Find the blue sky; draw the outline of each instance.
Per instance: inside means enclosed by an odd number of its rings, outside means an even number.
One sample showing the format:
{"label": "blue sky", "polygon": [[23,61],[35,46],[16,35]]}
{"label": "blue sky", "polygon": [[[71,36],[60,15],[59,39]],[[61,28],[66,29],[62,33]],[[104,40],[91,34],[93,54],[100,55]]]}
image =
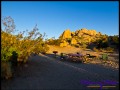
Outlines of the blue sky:
{"label": "blue sky", "polygon": [[49,38],[53,37],[58,38],[63,31],[67,29],[71,29],[69,30],[74,31],[84,28],[86,28],[89,30],[93,29],[104,34],[111,35],[118,35],[119,31],[119,2],[117,1],[95,1],[84,1],[86,2],[80,1],[34,1],[25,1],[3,1],[2,4],[2,10],[1,8],[2,17],[9,16],[10,16],[14,19],[16,27],[17,30],[22,31],[28,29],[28,30],[32,30],[35,25],[37,24],[38,29],[39,27],[39,31],[42,35],[45,32],[47,36],[47,38]]}

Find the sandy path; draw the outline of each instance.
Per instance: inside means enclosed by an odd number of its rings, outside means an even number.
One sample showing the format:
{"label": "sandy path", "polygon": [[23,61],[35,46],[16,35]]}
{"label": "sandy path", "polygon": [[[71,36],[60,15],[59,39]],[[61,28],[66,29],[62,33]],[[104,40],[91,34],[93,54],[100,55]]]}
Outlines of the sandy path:
{"label": "sandy path", "polygon": [[[105,73],[108,73],[110,72],[109,70],[106,72],[105,72],[101,70],[99,71],[104,72],[104,74],[102,75],[98,75],[100,73],[96,72],[97,69],[92,71],[95,71],[91,73],[90,69],[86,69],[92,67],[91,70],[95,67],[96,69],[97,67],[91,65],[75,64],[76,63],[63,62],[59,61],[59,59],[52,58],[51,56],[46,56],[40,55],[42,56],[37,56],[30,58],[32,59],[28,62],[27,66],[25,66],[18,70],[15,78],[11,80],[5,81],[3,80],[1,84],[1,86],[2,90],[33,90],[50,89],[71,89],[88,90],[98,90],[98,88],[94,89],[89,89],[84,85],[79,82],[82,80],[86,80],[97,81],[109,79],[107,80],[113,80],[118,81],[118,71],[112,71],[111,70],[111,74],[115,74],[114,78],[113,76],[112,78],[111,75],[105,75]],[[118,90],[118,88],[114,88],[113,90]],[[100,69],[100,67],[97,68]],[[113,89],[108,89],[111,90]],[[95,75],[96,73],[97,75]]]}

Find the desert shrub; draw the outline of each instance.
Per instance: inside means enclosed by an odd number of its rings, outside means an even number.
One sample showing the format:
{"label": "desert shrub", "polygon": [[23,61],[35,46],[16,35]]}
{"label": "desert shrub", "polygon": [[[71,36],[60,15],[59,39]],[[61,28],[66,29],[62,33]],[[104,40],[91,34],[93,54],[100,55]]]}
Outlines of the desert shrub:
{"label": "desert shrub", "polygon": [[99,48],[107,48],[108,46],[108,36],[106,35],[101,35],[99,40],[98,38],[97,40],[93,42],[96,43],[98,49]]}
{"label": "desert shrub", "polygon": [[61,40],[59,39],[49,39],[48,41],[47,39],[47,44],[51,45],[55,45],[59,46],[61,42]]}
{"label": "desert shrub", "polygon": [[115,44],[119,44],[119,36],[118,35],[114,35],[112,39],[112,40]]}
{"label": "desert shrub", "polygon": [[[117,35],[113,35],[115,36],[109,36],[109,46],[114,48],[114,49],[118,49],[119,47],[119,36]],[[111,45],[112,45],[113,46],[111,46]]]}
{"label": "desert shrub", "polygon": [[104,48],[103,47],[102,52],[106,52],[106,49]]}
{"label": "desert shrub", "polygon": [[100,51],[95,47],[92,49],[96,52]]}
{"label": "desert shrub", "polygon": [[105,49],[110,52],[113,52],[114,48],[108,47]]}
{"label": "desert shrub", "polygon": [[106,52],[106,49],[104,48],[99,48],[99,51],[102,52]]}
{"label": "desert shrub", "polygon": [[73,45],[77,48],[79,48],[81,46],[78,44]]}
{"label": "desert shrub", "polygon": [[108,42],[103,42],[105,43],[102,43],[101,47],[103,48],[107,48],[108,46]]}
{"label": "desert shrub", "polygon": [[[16,57],[14,53],[14,56],[13,53],[13,51],[17,53],[18,55],[17,60],[25,63],[27,62],[28,58],[31,54],[32,53],[38,53],[43,51],[45,52],[49,49],[47,45],[45,44],[44,44],[43,40],[44,36],[38,32],[37,24],[33,29],[33,30],[28,32],[28,31],[19,32],[17,35],[13,35],[12,32],[14,32],[15,27],[14,20],[10,17],[4,17],[6,18],[2,19],[2,25],[6,28],[2,29],[1,34],[1,61],[7,62],[11,61],[11,58],[12,54],[13,56],[12,59],[14,59]],[[22,36],[25,34],[23,33],[27,33],[28,36],[24,36],[26,37]],[[2,67],[3,71],[4,69],[4,68],[8,67],[6,66],[7,67]]]}
{"label": "desert shrub", "polygon": [[45,53],[49,50],[49,46],[48,48],[47,44],[44,43],[44,45],[43,43],[41,47],[40,45],[39,52],[40,53]]}
{"label": "desert shrub", "polygon": [[87,48],[87,44],[82,44],[82,48],[85,49]]}
{"label": "desert shrub", "polygon": [[55,41],[54,39],[54,45],[60,45],[61,40],[60,39],[56,39]]}
{"label": "desert shrub", "polygon": [[45,54],[49,49],[48,45],[46,44],[45,44],[43,49],[44,49]]}

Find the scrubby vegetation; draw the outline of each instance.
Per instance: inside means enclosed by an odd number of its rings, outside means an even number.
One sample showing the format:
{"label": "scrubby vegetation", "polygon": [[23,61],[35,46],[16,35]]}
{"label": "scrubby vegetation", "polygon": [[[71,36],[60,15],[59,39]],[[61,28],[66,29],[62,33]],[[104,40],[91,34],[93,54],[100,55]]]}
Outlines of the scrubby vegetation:
{"label": "scrubby vegetation", "polygon": [[[15,63],[13,60],[15,60],[15,57],[17,62],[16,63],[20,62],[26,63],[28,59],[28,58],[31,54],[32,53],[36,53],[36,54],[40,53],[47,52],[49,48],[48,47],[43,40],[43,35],[38,32],[37,24],[33,29],[34,30],[27,32],[29,31],[24,31],[17,34],[18,35],[11,34],[15,31],[15,27],[14,20],[10,17],[6,17],[2,19],[2,24],[4,28],[5,29],[1,30],[1,65],[2,63],[1,72],[2,70],[1,75],[4,77],[8,78],[9,75],[5,73],[10,73],[10,77],[12,72],[7,72],[11,70],[7,70],[9,69],[12,69],[10,65],[6,65],[4,64],[11,63]],[[28,36],[24,36],[25,33],[29,35]],[[15,54],[16,52],[16,56]],[[14,64],[10,64],[12,65]]]}
{"label": "scrubby vegetation", "polygon": [[61,40],[59,39],[55,39],[54,37],[49,39],[48,39],[44,42],[46,42],[46,44],[50,45],[54,45],[59,46],[61,42]]}

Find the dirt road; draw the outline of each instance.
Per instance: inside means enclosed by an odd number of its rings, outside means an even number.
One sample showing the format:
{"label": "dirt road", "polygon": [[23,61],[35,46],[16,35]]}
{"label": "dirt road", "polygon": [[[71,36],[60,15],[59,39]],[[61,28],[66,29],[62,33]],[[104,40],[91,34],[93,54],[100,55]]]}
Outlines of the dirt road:
{"label": "dirt road", "polygon": [[[62,61],[59,60],[59,58],[54,58],[54,56],[53,55],[49,55],[43,56],[45,55],[41,55],[39,56],[35,56],[31,58],[30,59],[28,63],[28,64],[23,67],[19,68],[19,69],[16,73],[15,78],[12,79],[7,81],[3,80],[1,82],[1,89],[4,90],[36,90],[51,89],[55,89],[53,90],[60,89],[69,89],[73,90],[77,89],[82,90],[100,90],[100,88],[98,87],[90,88],[92,87],[86,87],[88,86],[80,82],[83,80],[94,82],[99,82],[103,80],[110,80],[118,82],[119,76],[118,70],[114,70],[106,68],[101,67],[101,66],[89,64],[74,63]],[[101,88],[103,89],[101,90],[119,90],[119,86],[117,84],[116,87],[108,87],[108,89]]]}

